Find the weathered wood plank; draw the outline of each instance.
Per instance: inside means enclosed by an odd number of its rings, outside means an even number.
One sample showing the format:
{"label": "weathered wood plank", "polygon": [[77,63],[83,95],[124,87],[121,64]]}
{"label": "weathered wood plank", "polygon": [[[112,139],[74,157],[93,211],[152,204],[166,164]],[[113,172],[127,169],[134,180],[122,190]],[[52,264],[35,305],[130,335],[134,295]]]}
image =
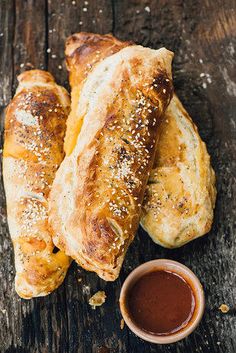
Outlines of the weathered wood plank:
{"label": "weathered wood plank", "polygon": [[[0,350],[1,352],[12,344],[13,337],[12,333],[15,328],[15,322],[12,323],[12,312],[17,306],[17,302],[11,303],[12,296],[15,296],[13,285],[14,276],[13,263],[12,248],[8,233],[6,213],[4,191],[2,181],[2,165],[0,165],[1,180],[0,187],[0,230],[1,234],[0,241],[0,279],[1,283],[0,300],[0,320],[1,324],[0,335]],[[0,126],[1,130],[0,141],[0,147],[1,151],[0,156],[2,157],[3,134],[4,118],[4,108],[12,97],[12,81],[14,72],[13,61],[13,52],[12,47],[14,32],[14,1],[2,1],[0,8],[0,49],[1,53],[0,58],[0,72],[1,76],[0,97]]]}
{"label": "weathered wood plank", "polygon": [[[4,34],[3,38],[5,44],[1,52],[1,68],[4,80],[3,91],[1,91],[0,100],[4,105],[8,103],[10,98],[14,94],[17,83],[16,77],[20,72],[34,67],[41,68],[45,66],[45,1],[29,1],[18,0],[14,1],[1,1],[2,18],[1,25],[4,25]],[[40,316],[44,313],[38,309],[37,300],[27,301],[20,299],[16,294],[14,288],[14,280],[13,251],[7,227],[6,216],[5,201],[2,182],[0,188],[1,202],[1,231],[0,244],[1,254],[0,279],[3,289],[0,293],[0,319],[1,323],[0,334],[0,352],[9,352],[20,351],[27,352],[32,351],[37,352],[41,351],[39,348],[43,341],[43,333],[40,332]],[[1,147],[3,141],[2,136],[4,121],[3,109],[1,112]]]}
{"label": "weathered wood plank", "polygon": [[31,1],[15,0],[15,30],[13,46],[14,46],[14,88],[16,87],[17,83],[16,77],[20,72],[35,68],[40,69],[44,69],[47,63],[46,60],[47,35],[46,30],[46,25],[47,17],[45,1],[43,0],[38,1],[34,0]]}
{"label": "weathered wood plank", "polygon": [[0,89],[0,106],[4,106],[8,103],[11,98],[12,94],[13,63],[12,58],[13,50],[12,45],[13,41],[14,29],[14,0],[10,0],[8,1],[2,1],[0,8],[0,69],[1,82]]}
{"label": "weathered wood plank", "polygon": [[[48,68],[55,76],[58,82],[66,85],[67,75],[63,62],[64,54],[64,40],[71,33],[82,30],[104,33],[111,32],[123,39],[132,39],[138,43],[156,48],[164,45],[175,52],[174,66],[174,79],[177,92],[197,124],[211,154],[218,181],[218,198],[213,230],[208,236],[175,250],[167,250],[155,245],[141,229],[129,250],[119,279],[114,283],[107,283],[101,280],[95,275],[80,269],[77,265],[73,264],[63,285],[50,296],[29,301],[20,300],[15,294],[13,282],[14,276],[12,248],[7,229],[5,203],[2,183],[0,187],[1,202],[0,206],[1,226],[0,249],[0,279],[2,286],[0,293],[0,352],[65,353],[81,352],[86,353],[137,353],[160,352],[234,353],[236,349],[236,318],[235,314],[236,282],[235,266],[236,262],[235,217],[236,199],[232,199],[235,191],[236,149],[236,125],[234,112],[235,108],[236,80],[234,68],[235,56],[235,28],[234,21],[236,9],[231,1],[189,1],[175,0],[171,2],[164,0],[122,0],[54,1],[16,0],[16,17],[12,1],[2,1],[0,5],[1,25],[4,36],[0,37],[1,53],[0,69],[4,83],[0,89],[0,104],[5,105],[11,97],[13,80],[20,71],[30,66]],[[142,262],[160,257],[168,257],[186,264],[200,277],[206,292],[206,312],[203,320],[198,329],[186,340],[169,346],[157,346],[149,344],[135,337],[127,328],[120,330],[120,317],[118,299],[121,284],[130,271]],[[100,308],[93,311],[87,303],[89,296],[100,289],[105,289],[108,301]],[[232,308],[228,314],[223,314],[217,309],[224,302]],[[1,132],[3,128],[3,114],[1,120]],[[13,37],[15,46],[12,51]]]}
{"label": "weathered wood plank", "polygon": [[55,77],[58,83],[63,84],[67,81],[67,72],[64,63],[64,47],[66,38],[73,33],[82,31],[104,33],[111,32],[112,28],[112,8],[109,0],[89,1],[72,1],[68,0],[59,2],[61,3],[50,0],[48,2],[48,45],[50,53],[48,53],[48,69]]}

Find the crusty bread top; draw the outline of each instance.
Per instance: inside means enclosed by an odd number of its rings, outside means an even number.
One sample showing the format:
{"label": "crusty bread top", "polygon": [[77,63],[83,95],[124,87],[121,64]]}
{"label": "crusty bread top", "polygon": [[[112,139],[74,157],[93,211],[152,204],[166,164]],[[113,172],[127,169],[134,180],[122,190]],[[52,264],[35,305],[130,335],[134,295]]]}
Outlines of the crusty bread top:
{"label": "crusty bread top", "polygon": [[[75,124],[69,124],[67,128],[69,137],[67,144],[71,143],[71,136],[75,135],[69,150],[57,173],[50,198],[50,220],[56,234],[54,241],[58,246],[71,256],[86,269],[97,272],[99,276],[107,280],[114,280],[118,275],[126,251],[135,234],[139,221],[141,204],[149,172],[154,158],[158,127],[160,123],[162,114],[169,102],[172,94],[171,69],[172,53],[163,48],[157,51],[134,45],[121,49],[116,53],[106,58],[93,67],[83,82],[79,79],[79,89],[73,97],[73,91],[77,85],[73,75],[75,68],[71,71],[72,97],[76,103],[71,106]],[[77,130],[76,122],[80,120],[80,130]],[[75,49],[78,56],[81,50]],[[78,57],[75,62],[81,63]]]}
{"label": "crusty bread top", "polygon": [[74,85],[78,86],[92,69],[96,63],[128,46],[134,44],[133,42],[129,41],[121,41],[110,34],[103,35],[91,33],[84,32],[80,32],[72,35],[66,40],[65,52],[66,58],[67,68],[70,74],[70,84],[73,89]]}
{"label": "crusty bread top", "polygon": [[67,39],[65,52],[66,58],[67,68],[69,72],[69,76],[71,89],[71,111],[67,121],[67,129],[65,139],[65,144],[64,146],[66,154],[70,154],[75,144],[82,125],[82,119],[79,119],[77,112],[77,106],[82,84],[89,74],[97,64],[105,58],[134,43],[131,42],[123,42],[109,34],[104,35],[82,32],[74,34]]}
{"label": "crusty bread top", "polygon": [[66,125],[66,119],[69,112],[69,96],[65,89],[57,85],[51,75],[47,72],[39,70],[32,70],[23,73],[18,77],[19,85],[15,96],[6,110],[5,127],[5,138],[3,154],[3,173],[7,204],[8,221],[11,237],[13,241],[15,253],[16,279],[16,290],[21,297],[28,298],[45,295],[55,289],[62,281],[69,265],[70,261],[62,252],[53,253],[54,246],[52,242],[52,238],[48,223],[48,207],[47,200],[55,173],[63,158],[63,142]]}
{"label": "crusty bread top", "polygon": [[142,208],[141,224],[155,242],[165,247],[172,248],[179,247],[192,240],[206,233],[210,230],[213,219],[213,211],[215,204],[216,195],[215,182],[215,175],[210,163],[210,159],[205,144],[201,139],[197,129],[187,112],[176,95],[174,95],[166,111],[157,148],[157,152],[152,172],[151,172]]}
{"label": "crusty bread top", "polygon": [[[5,130],[5,141],[3,155],[5,157],[10,157],[32,161],[39,162],[46,159],[47,167],[53,175],[55,171],[51,170],[51,163],[55,164],[53,168],[57,168],[62,157],[63,151],[63,140],[65,132],[65,126],[67,114],[69,114],[69,96],[65,89],[57,85],[50,73],[38,70],[33,70],[22,73],[18,78],[19,84],[14,98],[6,109]],[[57,124],[59,116],[64,124]],[[48,188],[45,184],[44,192],[48,193]]]}

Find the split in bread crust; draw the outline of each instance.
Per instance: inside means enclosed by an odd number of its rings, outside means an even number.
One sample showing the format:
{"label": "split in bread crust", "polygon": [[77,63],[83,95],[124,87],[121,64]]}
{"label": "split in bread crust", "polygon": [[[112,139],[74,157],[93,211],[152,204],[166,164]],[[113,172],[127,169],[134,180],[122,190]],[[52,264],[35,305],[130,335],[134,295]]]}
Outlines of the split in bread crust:
{"label": "split in bread crust", "polygon": [[22,73],[18,78],[19,84],[15,95],[6,110],[5,127],[5,138],[3,156],[3,173],[6,196],[9,228],[14,247],[16,272],[15,285],[17,293],[23,298],[29,298],[47,295],[62,283],[70,263],[69,258],[60,251],[54,253],[54,247],[51,230],[48,223],[48,198],[52,182],[56,172],[64,156],[63,145],[67,117],[69,113],[70,100],[67,91],[56,84],[52,76],[47,72],[39,70],[33,70]]}
{"label": "split in bread crust", "polygon": [[[159,127],[164,112],[172,96],[171,63],[173,54],[164,48],[155,50],[135,45],[128,46],[110,36],[87,34],[89,41],[83,42],[84,33],[72,36],[67,43],[66,51],[72,89],[72,109],[68,122],[65,147],[66,156],[56,174],[50,197],[50,221],[55,233],[53,240],[56,246],[72,257],[85,269],[96,272],[104,280],[115,280],[119,273],[125,254],[136,232],[139,222],[144,192],[154,158]],[[104,57],[103,50],[112,55],[99,62],[99,56]]]}

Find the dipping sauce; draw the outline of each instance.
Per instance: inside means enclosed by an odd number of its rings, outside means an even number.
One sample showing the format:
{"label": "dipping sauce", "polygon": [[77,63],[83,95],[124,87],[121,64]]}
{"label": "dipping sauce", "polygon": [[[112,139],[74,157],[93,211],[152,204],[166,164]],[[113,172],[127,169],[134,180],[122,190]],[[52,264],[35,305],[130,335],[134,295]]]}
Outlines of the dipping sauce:
{"label": "dipping sauce", "polygon": [[196,306],[194,293],[189,283],[187,283],[183,277],[174,272],[162,270],[155,270],[145,274],[135,282],[127,294],[126,303],[126,307],[132,321],[143,330],[149,333],[162,336],[169,335],[178,332],[189,323],[193,315]]}

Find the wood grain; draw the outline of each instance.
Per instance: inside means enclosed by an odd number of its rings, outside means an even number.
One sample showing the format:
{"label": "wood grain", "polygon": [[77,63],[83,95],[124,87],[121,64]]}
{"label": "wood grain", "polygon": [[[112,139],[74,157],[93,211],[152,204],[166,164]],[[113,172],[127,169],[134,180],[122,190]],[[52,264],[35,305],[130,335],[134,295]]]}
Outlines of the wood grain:
{"label": "wood grain", "polygon": [[[31,67],[48,68],[60,83],[68,87],[66,70],[64,64],[64,39],[75,31],[111,32],[122,39],[131,39],[141,44],[156,48],[164,45],[175,52],[173,71],[176,91],[196,123],[212,157],[212,162],[217,175],[218,195],[214,226],[209,235],[176,250],[163,249],[152,242],[144,231],[139,229],[137,236],[128,253],[119,279],[113,283],[106,283],[93,274],[85,271],[73,263],[64,284],[50,296],[27,301],[18,298],[14,291],[14,273],[12,248],[7,226],[3,184],[0,185],[0,218],[1,222],[0,253],[0,352],[55,353],[147,353],[152,352],[175,353],[232,353],[236,352],[236,240],[235,236],[236,202],[235,194],[236,140],[235,98],[236,93],[235,56],[236,6],[231,0],[184,1],[180,0],[90,0],[86,1],[20,0],[3,0],[0,4],[0,70],[2,83],[0,88],[1,124],[1,146],[4,121],[4,108],[9,101],[15,88],[17,73]],[[119,292],[122,283],[131,270],[144,261],[162,257],[177,260],[189,266],[201,279],[206,292],[206,311],[200,326],[190,337],[178,343],[165,346],[156,346],[140,340],[126,328],[120,329],[121,318],[118,305]],[[93,311],[87,303],[89,297],[100,289],[105,290],[108,301],[100,308]],[[223,315],[218,308],[223,302],[230,306],[230,311]]]}
{"label": "wood grain", "polygon": [[0,60],[0,73],[1,77],[0,94],[0,105],[5,106],[8,102],[12,95],[12,80],[14,76],[13,67],[13,47],[12,47],[14,31],[12,30],[14,27],[14,0],[10,0],[8,1],[2,1],[0,8],[0,53],[1,51]]}

